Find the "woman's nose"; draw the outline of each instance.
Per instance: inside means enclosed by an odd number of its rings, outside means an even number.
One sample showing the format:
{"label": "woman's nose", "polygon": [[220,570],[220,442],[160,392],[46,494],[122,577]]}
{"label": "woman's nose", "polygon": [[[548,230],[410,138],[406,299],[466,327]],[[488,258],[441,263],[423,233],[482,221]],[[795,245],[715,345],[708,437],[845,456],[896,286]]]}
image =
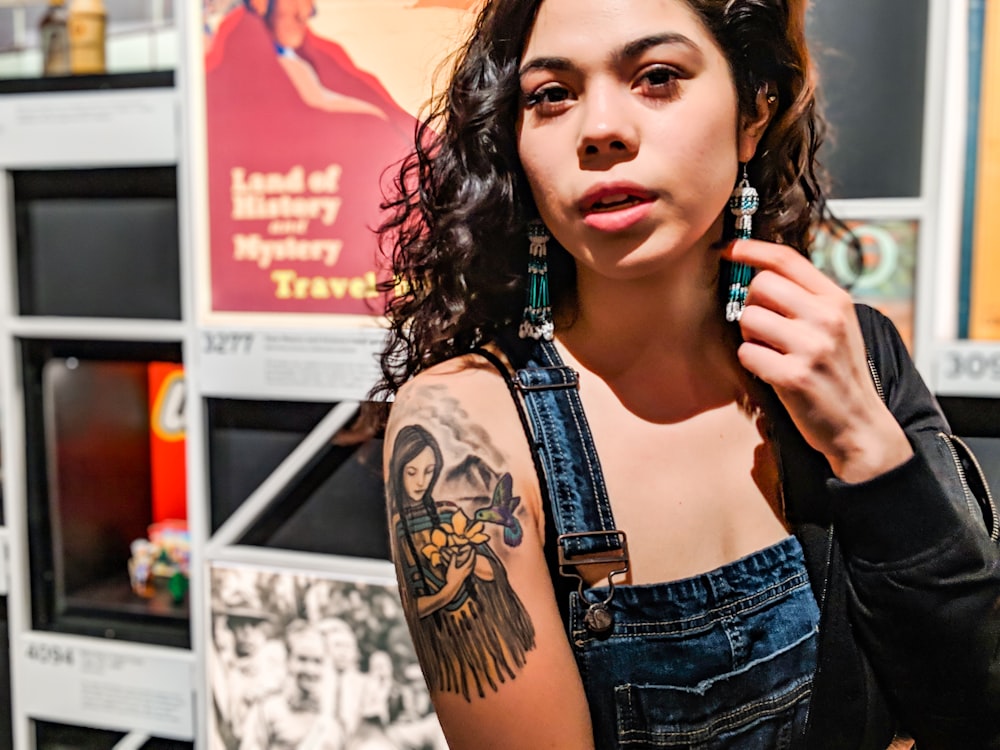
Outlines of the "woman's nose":
{"label": "woman's nose", "polygon": [[609,158],[616,161],[632,157],[638,146],[638,135],[636,125],[631,118],[627,92],[619,86],[609,82],[590,85],[581,103],[581,120],[578,152],[581,162],[591,162]]}

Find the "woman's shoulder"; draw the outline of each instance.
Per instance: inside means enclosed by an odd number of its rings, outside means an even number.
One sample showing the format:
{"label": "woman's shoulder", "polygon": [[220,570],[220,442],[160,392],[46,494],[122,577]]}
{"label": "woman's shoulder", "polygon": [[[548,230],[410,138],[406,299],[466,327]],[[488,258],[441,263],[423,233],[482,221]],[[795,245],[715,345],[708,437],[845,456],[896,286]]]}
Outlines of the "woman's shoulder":
{"label": "woman's shoulder", "polygon": [[[443,473],[440,482],[445,486],[434,494],[436,500],[458,497],[490,496],[498,482],[507,474],[517,495],[532,499],[526,503],[533,514],[537,511],[538,482],[524,427],[506,380],[496,365],[504,363],[501,356],[495,364],[482,354],[471,353],[432,366],[416,375],[401,387],[391,408],[386,431],[385,458],[388,467],[398,452],[400,461],[405,454],[403,447],[414,435],[421,435],[420,444],[433,444]],[[489,354],[500,357],[494,349]]]}
{"label": "woman's shoulder", "polygon": [[487,346],[485,355],[479,352],[471,352],[438,363],[422,371],[403,384],[397,393],[390,412],[390,421],[394,415],[410,411],[426,401],[448,402],[478,413],[495,401],[496,395],[506,395],[507,401],[511,399],[505,379],[497,365],[506,367],[506,361],[497,350]]}

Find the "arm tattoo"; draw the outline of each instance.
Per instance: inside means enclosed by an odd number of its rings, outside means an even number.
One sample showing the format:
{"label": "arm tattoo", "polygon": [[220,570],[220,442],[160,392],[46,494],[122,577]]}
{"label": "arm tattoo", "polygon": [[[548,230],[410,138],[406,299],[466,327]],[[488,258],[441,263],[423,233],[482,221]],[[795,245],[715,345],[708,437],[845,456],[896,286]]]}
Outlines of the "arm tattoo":
{"label": "arm tattoo", "polygon": [[[446,466],[440,442],[423,426],[408,423],[398,431],[390,455],[387,495],[396,562],[411,631],[430,689],[460,694],[470,701],[473,693],[485,698],[487,688],[495,692],[503,682],[514,679],[534,644],[534,628],[519,598],[511,587],[497,550],[519,546],[524,535],[516,513],[521,499],[513,494],[511,474],[496,472],[481,455],[470,453]],[[490,446],[478,446],[477,454],[497,454]],[[450,442],[467,450],[470,443]]]}

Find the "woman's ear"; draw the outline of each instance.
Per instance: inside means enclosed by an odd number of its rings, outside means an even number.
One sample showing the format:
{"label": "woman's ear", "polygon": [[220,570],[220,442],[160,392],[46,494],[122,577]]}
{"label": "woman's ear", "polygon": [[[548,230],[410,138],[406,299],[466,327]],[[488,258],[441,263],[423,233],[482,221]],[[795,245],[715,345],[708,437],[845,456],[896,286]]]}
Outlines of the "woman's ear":
{"label": "woman's ear", "polygon": [[777,87],[774,83],[764,82],[757,90],[755,101],[755,113],[741,116],[739,139],[739,162],[749,162],[755,154],[757,146],[778,108]]}

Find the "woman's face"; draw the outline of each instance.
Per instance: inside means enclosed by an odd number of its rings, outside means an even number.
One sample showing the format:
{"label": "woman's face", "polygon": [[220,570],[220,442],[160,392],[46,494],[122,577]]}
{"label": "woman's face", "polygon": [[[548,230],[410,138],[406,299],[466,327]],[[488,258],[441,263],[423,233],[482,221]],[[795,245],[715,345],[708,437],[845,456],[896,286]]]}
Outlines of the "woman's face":
{"label": "woman's face", "polygon": [[632,279],[660,268],[663,260],[695,248],[702,252],[721,238],[721,216],[737,177],[738,162],[750,159],[757,141],[740,123],[735,89],[726,59],[709,32],[683,0],[543,0],[521,59],[522,108],[518,124],[518,151],[540,215],[555,237],[575,258],[580,269],[613,278]]}
{"label": "woman's face", "polygon": [[297,49],[303,42],[308,26],[309,19],[315,14],[315,0],[273,0],[270,12],[267,17],[267,21],[277,42],[285,48]]}
{"label": "woman's face", "polygon": [[433,479],[436,466],[434,451],[429,447],[425,447],[421,452],[403,467],[403,482],[406,495],[414,502],[420,501],[423,497]]}

